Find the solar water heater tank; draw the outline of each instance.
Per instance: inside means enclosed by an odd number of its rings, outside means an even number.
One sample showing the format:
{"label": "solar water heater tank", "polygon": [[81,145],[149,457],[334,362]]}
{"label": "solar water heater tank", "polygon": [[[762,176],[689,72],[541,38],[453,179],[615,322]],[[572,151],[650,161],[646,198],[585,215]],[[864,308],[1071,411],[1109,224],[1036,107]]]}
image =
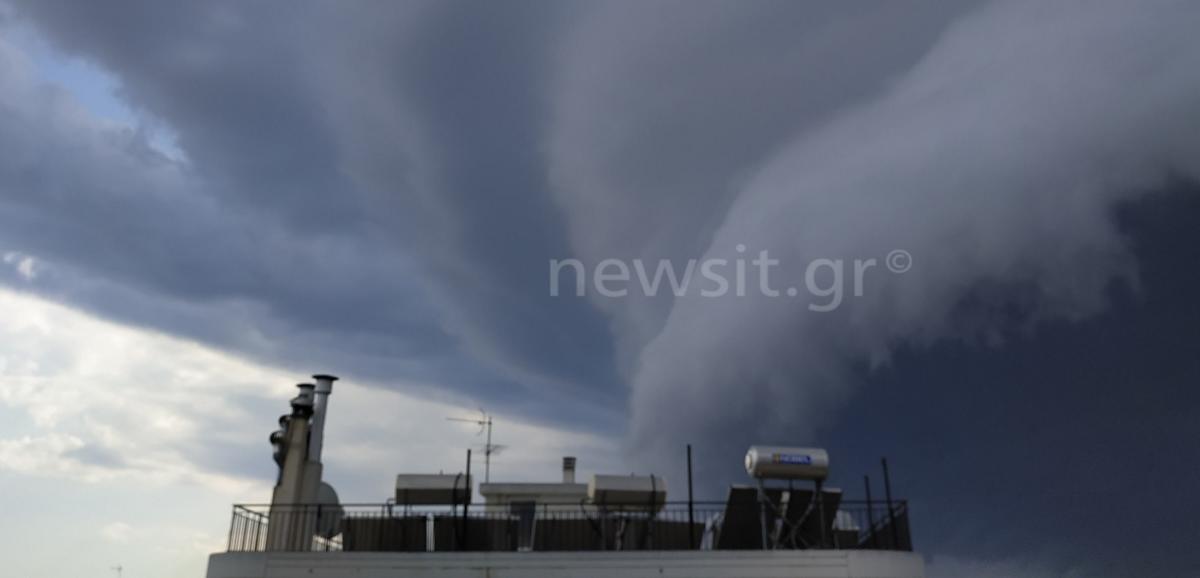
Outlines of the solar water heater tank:
{"label": "solar water heater tank", "polygon": [[762,479],[803,480],[825,480],[829,473],[829,457],[826,449],[777,446],[755,446],[749,448],[745,458],[745,467],[748,474],[755,478]]}
{"label": "solar water heater tank", "polygon": [[600,475],[594,475],[588,487],[588,494],[592,503],[609,507],[630,506],[641,508],[652,505],[654,509],[660,509],[666,501],[667,493],[667,483],[662,477],[654,476]]}

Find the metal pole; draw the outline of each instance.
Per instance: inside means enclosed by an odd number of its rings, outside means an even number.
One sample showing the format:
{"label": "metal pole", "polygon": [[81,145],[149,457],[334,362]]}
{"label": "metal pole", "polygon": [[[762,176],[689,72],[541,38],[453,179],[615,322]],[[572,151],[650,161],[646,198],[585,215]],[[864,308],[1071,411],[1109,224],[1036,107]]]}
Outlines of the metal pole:
{"label": "metal pole", "polygon": [[875,525],[873,513],[873,505],[872,501],[870,480],[869,476],[864,475],[864,484],[866,492],[867,522],[868,520],[868,531],[870,535],[872,547],[877,549],[877,539],[875,533]]}
{"label": "metal pole", "polygon": [[[319,533],[320,517],[322,510],[322,504],[317,504],[314,516],[312,522],[312,528],[314,531],[314,537],[318,531]],[[320,542],[317,542],[315,537],[310,539],[310,548],[306,551],[320,551],[313,546],[319,546]]]}
{"label": "metal pole", "polygon": [[884,478],[885,492],[889,521],[893,541],[892,548],[900,548],[898,529],[896,523],[891,492],[890,479],[888,465],[886,457],[881,459]]}
{"label": "metal pole", "polygon": [[[233,511],[230,527],[228,543],[228,551],[234,551],[234,539],[235,529],[238,525],[238,510],[239,506],[235,505]],[[238,551],[242,550],[240,547]]]}
{"label": "metal pole", "polygon": [[816,495],[818,515],[818,521],[820,525],[820,533],[821,549],[828,548],[828,530],[825,518],[823,480],[816,480]]}
{"label": "metal pole", "polygon": [[695,537],[694,514],[693,476],[692,448],[691,444],[687,444],[687,471],[688,475],[687,479],[688,485],[688,525],[689,545],[690,549],[696,549]]}
{"label": "metal pole", "polygon": [[462,525],[460,550],[465,550],[467,542],[467,534],[469,526],[468,521],[468,509],[473,493],[473,489],[471,481],[471,466],[472,450],[468,447],[467,452],[466,471],[467,497],[464,502],[462,514]]}
{"label": "metal pole", "polygon": [[490,483],[490,456],[492,452],[492,419],[490,415],[488,415],[486,421],[487,431],[485,453],[485,483]]}
{"label": "metal pole", "polygon": [[768,547],[767,512],[766,511],[767,506],[766,502],[767,498],[763,482],[760,478],[758,485],[758,497],[760,508],[761,541],[762,549],[767,551]]}

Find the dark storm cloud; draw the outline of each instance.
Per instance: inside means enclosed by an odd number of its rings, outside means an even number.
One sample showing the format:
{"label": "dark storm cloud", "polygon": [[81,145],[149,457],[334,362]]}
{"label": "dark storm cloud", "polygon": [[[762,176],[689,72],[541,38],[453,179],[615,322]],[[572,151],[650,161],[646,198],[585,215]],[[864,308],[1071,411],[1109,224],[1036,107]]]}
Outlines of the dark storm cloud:
{"label": "dark storm cloud", "polygon": [[861,373],[870,394],[857,397],[845,408],[844,419],[820,434],[841,458],[837,483],[856,489],[863,486],[860,474],[869,473],[880,491],[878,455],[890,456],[895,490],[915,500],[916,531],[924,543],[944,544],[947,551],[973,550],[986,559],[1038,557],[1061,575],[1076,567],[1086,576],[1168,576],[1192,574],[1198,566],[1193,547],[1195,499],[1193,489],[1200,480],[1193,440],[1200,436],[1200,393],[1194,384],[1200,365],[1200,311],[1195,298],[1200,290],[1200,237],[1194,225],[1200,214],[1200,185],[1166,186],[1166,195],[1122,206],[1117,214],[1122,232],[1130,236],[1139,264],[1139,291],[1119,282],[1108,286],[1111,308],[1101,315],[1081,322],[1054,322],[1011,334],[1003,343],[981,346],[947,341],[929,349],[905,348],[887,370]]}
{"label": "dark storm cloud", "polygon": [[[638,4],[600,3],[592,13],[574,23],[564,47],[555,83],[554,122],[549,159],[554,193],[564,207],[575,250],[593,263],[606,258],[687,259],[703,254],[749,175],[796,135],[827,123],[830,117],[873,96],[914,64],[936,39],[939,31],[972,3],[949,5],[924,2],[879,4],[767,2],[744,3],[708,2]],[[623,365],[632,366],[642,347],[661,330],[673,303],[669,295],[646,297],[635,295],[622,300],[598,299],[596,305],[613,315],[621,338]]]}
{"label": "dark storm cloud", "polygon": [[[451,218],[416,224],[416,235],[397,230],[397,239],[418,244],[427,268],[438,279],[439,299],[445,300],[447,315],[459,329],[468,349],[536,385],[547,381],[558,389],[570,384],[607,388],[616,384],[608,354],[609,340],[604,320],[580,302],[545,300],[547,259],[570,252],[557,210],[549,196],[544,172],[542,134],[546,129],[546,77],[555,49],[555,33],[566,9],[554,4],[496,5],[448,4],[426,9],[420,26],[392,53],[354,47],[351,58],[362,66],[339,77],[352,91],[382,90],[372,97],[379,102],[400,94],[407,110],[423,124],[422,154],[435,158],[426,176],[428,210]],[[388,136],[348,130],[339,137],[345,141],[388,141]],[[376,183],[386,180],[373,165],[355,175]],[[384,73],[383,87],[373,86],[368,76]],[[394,164],[412,162],[395,154]],[[387,148],[371,154],[389,155]],[[572,395],[589,395],[585,388]]]}
{"label": "dark storm cloud", "polygon": [[[1093,399],[1082,418],[1053,420],[1091,385],[1065,379],[1038,407],[1024,408],[1015,399],[1030,393],[983,342],[1015,340],[1012,357],[1061,373],[1079,362],[1046,358],[1037,349],[1071,350],[1072,324],[1106,310],[1113,280],[1136,286],[1139,254],[1127,243],[1154,227],[1118,227],[1113,208],[1197,175],[1195,116],[1199,96],[1193,5],[1165,2],[1155,9],[1118,3],[861,4],[739,3],[332,3],[316,4],[115,2],[102,3],[27,2],[14,11],[68,54],[84,57],[117,77],[123,101],[176,134],[185,163],[158,153],[144,134],[97,122],[63,93],[41,85],[12,49],[0,54],[4,114],[0,119],[0,250],[34,256],[42,266],[35,279],[6,269],[4,281],[122,320],[188,336],[268,362],[342,371],[378,381],[416,381],[522,411],[527,417],[611,428],[628,401],[634,454],[668,465],[686,440],[705,448],[700,469],[728,480],[746,443],[827,436],[832,447],[860,457],[894,430],[852,429],[854,411],[885,418],[907,400],[912,421],[894,425],[901,436],[882,450],[937,473],[912,493],[932,526],[932,550],[1000,555],[1025,550],[1097,557],[1098,521],[1058,528],[1069,544],[1021,542],[1026,522],[986,511],[1006,485],[964,445],[929,444],[925,413],[977,440],[981,450],[1018,460],[1027,454],[1002,444],[1006,428],[1034,429],[1046,437],[1031,466],[1077,481],[1104,453],[1091,447],[1058,465],[1055,454],[1087,446],[1079,431],[1092,431],[1131,452],[1102,427],[1119,407]],[[794,304],[756,299],[553,299],[546,296],[548,259],[729,257],[738,242],[789,259],[880,257],[892,248],[911,249],[920,268],[828,316],[794,311]],[[1163,431],[1190,434],[1154,395],[1144,403],[1145,422],[1129,423],[1130,439],[1153,441]],[[1066,518],[1081,514],[1058,482],[1020,495]],[[947,452],[971,471],[960,480],[904,448]],[[908,396],[885,408],[854,394],[856,386],[882,384]],[[951,534],[984,519],[997,538],[984,547]],[[1114,490],[1086,494],[1095,503],[1132,491],[1137,475],[1115,471]],[[971,397],[943,367],[958,368],[990,395]],[[199,459],[236,472],[252,466],[224,461],[219,446]],[[1116,326],[1129,325],[1137,305],[1117,299]],[[972,374],[963,357],[994,364],[995,374]],[[1175,357],[1135,364],[1138,380]],[[1050,338],[1021,332],[1041,323],[1057,324]],[[1176,392],[1183,377],[1167,377],[1159,392]],[[1118,396],[1123,381],[1111,379],[1100,390]],[[1187,563],[1176,556],[1161,571],[1166,576]],[[1127,564],[1132,553],[1114,549],[1106,556]]]}
{"label": "dark storm cloud", "polygon": [[[66,51],[84,56],[118,75],[124,100],[170,125],[190,163],[181,168],[129,153],[141,135],[84,126],[99,139],[126,139],[118,146],[84,148],[64,172],[47,156],[8,171],[10,190],[22,191],[8,209],[14,225],[8,245],[59,266],[40,280],[43,289],[98,308],[109,315],[188,334],[280,362],[312,360],[376,379],[406,377],[456,385],[468,393],[537,407],[513,394],[531,389],[545,394],[547,404],[566,395],[616,404],[606,325],[585,303],[544,303],[545,261],[568,251],[538,163],[539,89],[551,23],[545,10],[480,12],[450,5],[406,6],[390,17],[373,11],[326,13],[317,5],[292,16],[227,4],[173,9],[152,3],[84,8],[40,3],[23,9]],[[427,175],[377,179],[355,158],[364,135],[351,123],[329,126],[357,104],[355,90],[383,107],[368,114],[387,117],[398,98],[412,104],[404,113],[433,129],[420,133],[421,154],[433,160],[406,172]],[[419,35],[382,54],[370,54],[357,41],[382,22],[401,26],[406,17]],[[12,150],[36,148],[18,138],[62,139],[40,147],[65,150],[79,127],[66,127],[63,134],[37,135],[31,130],[8,130]],[[416,163],[401,146],[370,147],[391,170]],[[31,175],[52,180],[60,198],[51,199],[23,181]],[[230,319],[216,319],[196,303],[222,304]],[[345,91],[330,95],[325,74],[344,83]],[[146,176],[156,168],[165,175],[157,181]]]}
{"label": "dark storm cloud", "polygon": [[[1178,28],[1191,17],[1167,18],[1160,12],[1129,11],[1120,3],[1095,4],[1085,18],[1068,4],[993,3],[956,21],[909,71],[868,102],[846,109],[777,150],[742,186],[706,251],[706,257],[736,260],[735,246],[769,250],[785,264],[775,286],[805,287],[805,264],[820,259],[880,259],[894,248],[910,251],[919,267],[905,276],[875,276],[875,287],[834,312],[819,315],[783,300],[757,296],[675,300],[666,323],[643,350],[633,381],[633,446],[657,456],[654,444],[678,445],[678,439],[698,438],[715,427],[746,433],[721,439],[730,452],[750,439],[774,437],[782,426],[798,420],[817,427],[835,418],[830,409],[846,399],[855,381],[846,373],[851,362],[884,364],[896,346],[1003,332],[986,307],[1023,306],[1029,323],[1054,318],[1077,319],[1104,309],[1104,287],[1110,279],[1133,276],[1133,260],[1110,214],[1114,203],[1151,193],[1176,174],[1200,177],[1194,154],[1200,135],[1178,123],[1194,113],[1200,85],[1189,71],[1200,64],[1188,35]],[[663,415],[682,415],[672,439],[661,435]]]}

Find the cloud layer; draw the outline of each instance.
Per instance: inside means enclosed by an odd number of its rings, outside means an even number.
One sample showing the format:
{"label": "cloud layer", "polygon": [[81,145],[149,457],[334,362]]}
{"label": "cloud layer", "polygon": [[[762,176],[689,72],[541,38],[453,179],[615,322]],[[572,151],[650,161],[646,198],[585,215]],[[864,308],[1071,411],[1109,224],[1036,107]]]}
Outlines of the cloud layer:
{"label": "cloud layer", "polygon": [[[5,489],[5,511],[24,522],[0,528],[1,552],[22,576],[70,576],[100,573],[121,561],[133,572],[180,577],[201,574],[208,554],[223,549],[230,503],[266,503],[276,471],[267,437],[296,391],[292,383],[308,376],[258,366],[186,340],[113,324],[35,297],[0,288],[0,309],[7,312],[0,330],[0,483]],[[444,417],[462,415],[469,399],[453,405],[352,382],[338,384],[331,406],[325,459],[327,479],[347,502],[383,502],[390,496],[395,473],[404,472],[463,471],[465,449],[481,443],[474,429],[447,423]],[[582,473],[620,471],[615,445],[593,436],[522,423],[518,415],[496,415],[496,440],[508,446],[492,463],[493,474],[508,480],[551,480],[559,477],[559,455],[579,455]],[[62,557],[61,542],[48,536],[72,543],[74,556]]]}
{"label": "cloud layer", "polygon": [[[662,415],[687,416],[671,429],[693,439],[715,428],[742,431],[731,444],[771,437],[795,420],[817,426],[826,421],[831,403],[846,395],[844,371],[853,363],[880,363],[897,344],[993,334],[1012,324],[1059,316],[1076,319],[1102,309],[1109,279],[1137,277],[1114,218],[1115,205],[1162,189],[1174,178],[1200,179],[1200,134],[1178,121],[1196,115],[1200,84],[1192,72],[1200,63],[1197,41],[1183,30],[1200,14],[1181,4],[1182,13],[1134,10],[1121,3],[1090,4],[1086,16],[1068,4],[1014,3],[987,7],[955,23],[907,74],[874,101],[841,112],[821,128],[803,133],[748,176],[712,238],[706,257],[737,259],[737,245],[769,250],[784,263],[780,286],[804,286],[804,264],[820,258],[881,260],[893,248],[912,253],[916,268],[901,277],[871,270],[863,295],[831,314],[813,314],[792,303],[768,298],[680,299],[673,304],[666,324],[642,352],[633,383],[634,446],[662,440]],[[1016,306],[1017,318],[994,314]]]}
{"label": "cloud layer", "polygon": [[[634,445],[704,438],[704,429],[760,423],[730,444],[768,434],[787,415],[817,422],[828,404],[846,395],[840,375],[847,363],[884,360],[895,343],[992,330],[990,322],[966,323],[958,315],[964,300],[1018,300],[1028,315],[1083,315],[1098,309],[1106,279],[1132,271],[1109,213],[1114,203],[1154,190],[1169,176],[1194,176],[1195,133],[1176,123],[1196,102],[1188,5],[1167,2],[1157,11],[1101,3],[1080,16],[1075,6],[1016,2],[979,7],[817,8],[762,4],[744,11],[727,5],[529,5],[490,12],[451,4],[408,4],[383,11],[310,6],[283,17],[267,9],[218,5],[167,11],[154,4],[90,8],[89,18],[52,2],[21,5],[8,20],[33,23],[61,48],[113,72],[123,99],[146,123],[168,125],[184,158],[165,157],[142,129],[97,120],[67,93],[43,84],[13,47],[5,50],[6,147],[4,248],[46,265],[38,279],[13,279],[113,317],[198,338],[279,364],[307,358],[375,378],[433,381],[505,404],[608,429],[619,422],[628,382]],[[794,303],[753,299],[549,299],[545,293],[548,259],[733,257],[737,245],[771,250],[784,261],[785,287],[815,258],[880,258],[894,247],[914,253],[919,270],[902,279],[882,279],[849,308],[826,316],[795,312]],[[661,414],[690,416],[660,436]]]}

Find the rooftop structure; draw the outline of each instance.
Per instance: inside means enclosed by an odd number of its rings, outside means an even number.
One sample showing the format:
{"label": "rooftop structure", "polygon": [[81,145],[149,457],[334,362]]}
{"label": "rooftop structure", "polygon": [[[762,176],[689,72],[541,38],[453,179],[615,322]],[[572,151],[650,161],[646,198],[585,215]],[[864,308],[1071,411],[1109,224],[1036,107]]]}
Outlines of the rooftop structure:
{"label": "rooftop structure", "polygon": [[569,511],[588,499],[588,484],[575,482],[575,470],[577,461],[575,457],[563,457],[562,480],[558,482],[511,482],[485,483],[480,485],[479,492],[484,498],[487,511],[498,511],[527,509],[531,506],[540,506],[544,509],[552,508],[558,511]]}
{"label": "rooftop structure", "polygon": [[271,504],[234,506],[227,551],[211,556],[208,578],[267,578],[340,576],[405,578],[430,575],[464,577],[650,576],[771,577],[921,578],[924,574],[921,557],[913,552],[904,500],[875,501],[847,499],[840,489],[824,486],[831,467],[827,452],[812,448],[753,446],[744,458],[752,484],[731,486],[723,501],[671,500],[662,475],[593,475],[586,484],[576,482],[576,458],[563,458],[562,480],[540,483],[485,482],[478,487],[485,504],[472,506],[474,487],[470,473],[397,475],[395,496],[380,504],[341,504],[332,488],[322,482],[320,458],[324,424],[334,376],[313,376],[317,384],[301,384],[290,413],[279,420],[283,428],[270,436],[280,469]]}

